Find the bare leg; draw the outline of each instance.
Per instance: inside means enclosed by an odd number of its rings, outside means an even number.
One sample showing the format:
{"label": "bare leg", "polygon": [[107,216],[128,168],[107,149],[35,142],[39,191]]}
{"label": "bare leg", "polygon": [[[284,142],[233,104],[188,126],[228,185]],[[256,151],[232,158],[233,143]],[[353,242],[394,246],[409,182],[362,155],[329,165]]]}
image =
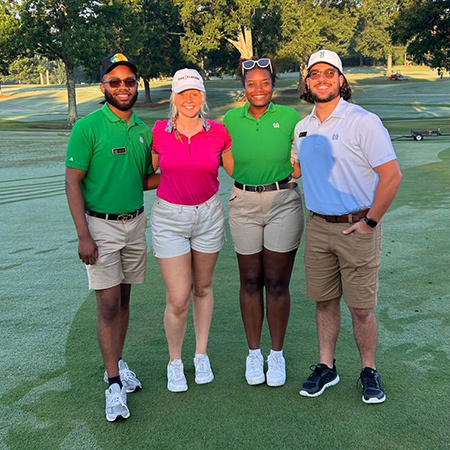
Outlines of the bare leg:
{"label": "bare leg", "polygon": [[123,353],[123,349],[127,331],[129,319],[129,308],[131,288],[131,284],[121,284],[121,296],[120,311],[119,315],[120,319],[119,340],[119,357],[121,357]]}
{"label": "bare leg", "polygon": [[264,276],[264,282],[266,289],[266,301],[267,317],[272,343],[272,349],[277,351],[282,350],[287,326],[290,312],[290,299],[289,284],[296,254],[296,250],[286,253],[279,253],[264,249],[263,252]]}
{"label": "bare leg", "polygon": [[341,315],[340,312],[340,298],[316,303],[316,319],[319,345],[320,363],[325,363],[329,368],[333,367],[333,363],[336,344],[339,335]]}
{"label": "bare leg", "polygon": [[213,274],[219,253],[208,254],[199,252],[192,250],[193,296],[193,306],[194,322],[196,338],[196,353],[207,354],[207,346],[214,305],[213,288]]}
{"label": "bare leg", "polygon": [[263,287],[264,289],[263,270],[263,251],[253,255],[245,255],[237,254],[240,274],[240,302],[241,312],[248,343],[249,349],[256,349],[260,348],[260,341],[264,316]]}
{"label": "bare leg", "polygon": [[121,284],[110,288],[96,291],[97,301],[97,335],[105,366],[107,372],[109,377],[113,377],[118,376],[118,358],[120,357],[123,346],[122,337],[124,337],[122,329],[123,322],[121,319]]}
{"label": "bare leg", "polygon": [[177,257],[171,258],[158,258],[158,261],[166,289],[166,307],[164,319],[164,323],[171,361],[175,359],[181,359],[181,354],[183,341],[186,329],[187,317],[190,303],[191,285],[191,253]]}
{"label": "bare leg", "polygon": [[373,308],[353,308],[349,307],[352,316],[354,337],[360,353],[362,363],[362,367],[370,367],[376,370],[375,363],[375,356],[377,344],[378,330],[376,317]]}

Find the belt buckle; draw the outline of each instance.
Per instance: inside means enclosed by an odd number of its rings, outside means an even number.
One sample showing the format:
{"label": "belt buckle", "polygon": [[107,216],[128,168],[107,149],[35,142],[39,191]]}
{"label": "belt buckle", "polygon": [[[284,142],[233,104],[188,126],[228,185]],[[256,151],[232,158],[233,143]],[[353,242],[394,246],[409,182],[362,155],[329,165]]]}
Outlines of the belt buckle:
{"label": "belt buckle", "polygon": [[263,185],[259,185],[255,186],[255,188],[256,192],[261,193],[264,191],[265,191],[265,186]]}
{"label": "belt buckle", "polygon": [[124,223],[134,218],[133,214],[129,213],[124,213],[126,214],[120,214],[117,216],[117,220],[119,220],[123,222]]}

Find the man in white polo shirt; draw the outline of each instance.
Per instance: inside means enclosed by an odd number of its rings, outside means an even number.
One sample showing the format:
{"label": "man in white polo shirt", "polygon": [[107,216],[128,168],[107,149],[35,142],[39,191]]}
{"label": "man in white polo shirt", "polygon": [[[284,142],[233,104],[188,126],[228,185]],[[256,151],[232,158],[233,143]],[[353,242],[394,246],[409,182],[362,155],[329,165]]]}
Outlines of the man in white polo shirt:
{"label": "man in white polo shirt", "polygon": [[362,400],[366,403],[383,403],[386,398],[375,363],[378,330],[374,308],[377,302],[378,278],[382,233],[382,218],[394,198],[402,177],[388,133],[377,116],[356,105],[347,102],[351,96],[351,90],[343,73],[342,63],[336,52],[321,50],[312,55],[309,60],[303,99],[315,105],[313,112],[298,123],[295,130],[294,150],[298,154],[302,175],[306,206],[310,210],[306,230],[305,260],[308,298],[316,302],[316,315],[319,346],[319,362],[300,390],[301,396],[314,397],[321,395],[326,388],[339,382],[334,355],[340,328],[340,300],[342,295],[351,313],[355,340],[361,356],[362,368],[360,376],[363,391]]}

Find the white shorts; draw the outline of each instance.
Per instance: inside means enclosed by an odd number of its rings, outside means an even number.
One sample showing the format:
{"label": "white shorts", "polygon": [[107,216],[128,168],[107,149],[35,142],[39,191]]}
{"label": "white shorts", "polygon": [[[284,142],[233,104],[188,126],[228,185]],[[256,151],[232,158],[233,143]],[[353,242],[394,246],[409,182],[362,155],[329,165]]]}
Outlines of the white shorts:
{"label": "white shorts", "polygon": [[225,236],[223,206],[219,196],[217,193],[201,205],[179,205],[171,203],[157,197],[153,206],[151,218],[151,224],[154,254],[157,258],[170,258],[186,254],[193,250],[204,253],[218,253],[224,245]]}
{"label": "white shorts", "polygon": [[110,288],[122,284],[144,283],[146,277],[147,255],[146,232],[147,220],[145,213],[144,213],[126,222],[106,220],[86,215],[86,218],[91,236],[97,244],[99,256],[95,264],[86,266],[89,283],[89,289],[98,290]]}

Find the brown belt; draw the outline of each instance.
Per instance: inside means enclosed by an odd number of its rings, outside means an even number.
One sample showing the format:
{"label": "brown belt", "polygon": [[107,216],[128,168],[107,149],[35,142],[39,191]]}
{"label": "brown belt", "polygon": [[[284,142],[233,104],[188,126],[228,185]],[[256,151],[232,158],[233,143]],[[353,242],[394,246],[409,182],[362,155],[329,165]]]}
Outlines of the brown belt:
{"label": "brown belt", "polygon": [[313,216],[317,216],[331,223],[354,223],[359,221],[367,215],[369,208],[364,210],[358,211],[343,215],[325,215],[317,213],[310,211]]}

